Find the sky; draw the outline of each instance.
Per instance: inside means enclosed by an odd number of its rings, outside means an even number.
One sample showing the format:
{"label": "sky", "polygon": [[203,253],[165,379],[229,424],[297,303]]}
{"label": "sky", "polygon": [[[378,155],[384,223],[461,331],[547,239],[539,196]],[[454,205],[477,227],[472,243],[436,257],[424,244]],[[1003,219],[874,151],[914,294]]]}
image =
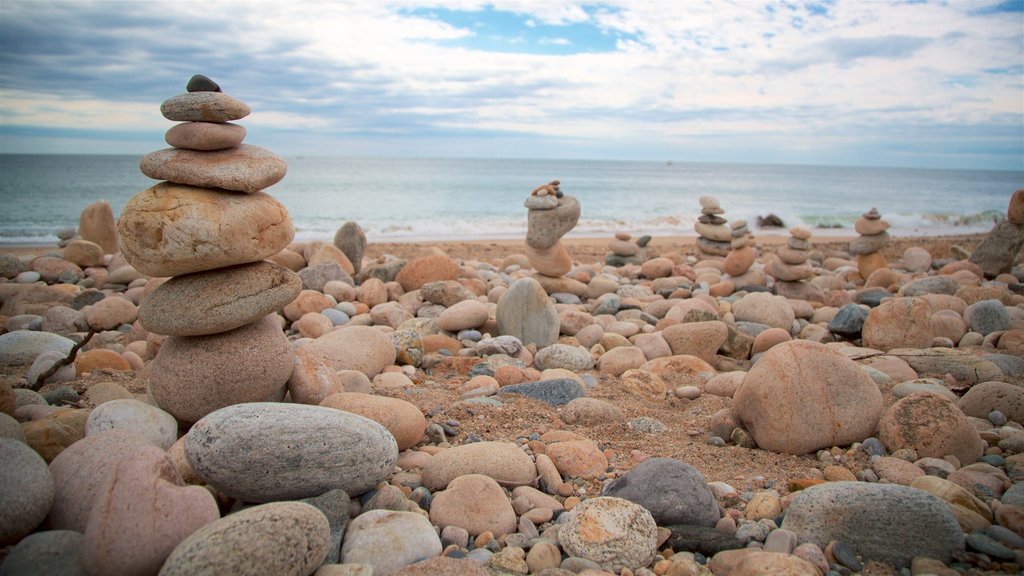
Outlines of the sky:
{"label": "sky", "polygon": [[248,128],[247,141],[286,156],[467,157],[726,162],[1024,170],[1024,0],[951,0],[946,2],[699,0],[578,2],[568,1],[278,1],[204,0],[88,1],[0,0],[0,153],[79,153],[142,154],[166,146],[162,134],[173,125],[159,114],[160,102],[183,91],[190,76],[199,72],[217,81],[225,92],[250,104],[252,114],[238,122]]}

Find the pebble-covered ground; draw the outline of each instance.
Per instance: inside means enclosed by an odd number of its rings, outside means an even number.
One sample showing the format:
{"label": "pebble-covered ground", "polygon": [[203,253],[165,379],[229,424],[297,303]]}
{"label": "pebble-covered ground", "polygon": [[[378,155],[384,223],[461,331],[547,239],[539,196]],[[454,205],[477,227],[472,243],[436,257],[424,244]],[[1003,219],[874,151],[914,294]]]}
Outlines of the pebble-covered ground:
{"label": "pebble-covered ground", "polygon": [[[744,289],[713,297],[698,281],[702,259],[692,241],[651,242],[645,259],[666,259],[670,290],[636,264],[604,266],[608,241],[575,241],[569,245],[582,294],[527,297],[514,316],[554,324],[558,337],[548,346],[497,335],[514,283],[532,274],[515,242],[367,245],[359,274],[337,264],[309,266],[305,256],[332,244],[295,245],[270,260],[291,259],[306,286],[273,322],[284,334],[290,375],[273,377],[290,392],[284,403],[236,405],[222,394],[206,399],[189,385],[246,395],[244,387],[274,371],[273,343],[220,355],[187,356],[186,366],[153,360],[169,338],[147,332],[137,319],[157,284],[114,255],[87,266],[69,263],[66,250],[34,250],[63,257],[5,256],[0,381],[5,458],[20,463],[4,470],[3,573],[39,573],[40,565],[77,573],[245,573],[391,574],[779,574],[1016,573],[1024,559],[1024,490],[1016,490],[1024,441],[1023,299],[1016,284],[987,280],[963,259],[983,238],[900,239],[886,249],[888,283],[871,289],[854,266],[825,261],[847,258],[844,241],[815,242],[809,258],[830,302],[799,302]],[[877,322],[887,303],[917,303],[872,342],[834,322],[846,305],[862,310],[860,332]],[[191,398],[167,400],[178,421],[145,394],[157,369],[175,375]],[[33,393],[36,376],[92,328],[97,330],[71,363]],[[923,248],[931,260],[923,271],[908,272],[901,257],[910,247]],[[894,334],[911,339],[928,332],[920,347],[878,342]],[[997,330],[975,318],[976,303],[991,307]],[[770,263],[778,241],[762,245],[757,263]],[[763,300],[746,312],[741,301],[755,295]],[[761,396],[739,391],[781,384]],[[163,304],[182,316],[189,303]],[[769,326],[775,313],[788,325]]]}

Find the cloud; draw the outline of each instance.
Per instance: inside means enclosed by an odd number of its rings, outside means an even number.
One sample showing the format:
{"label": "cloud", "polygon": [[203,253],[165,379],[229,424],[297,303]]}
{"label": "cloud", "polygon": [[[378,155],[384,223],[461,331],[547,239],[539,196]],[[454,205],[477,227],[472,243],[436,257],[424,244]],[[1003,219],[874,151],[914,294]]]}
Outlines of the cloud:
{"label": "cloud", "polygon": [[[830,157],[843,162],[847,142],[861,142],[885,153],[871,132],[885,126],[938,126],[946,138],[968,133],[975,148],[993,149],[992,162],[1022,162],[1024,143],[1015,159],[1001,126],[1023,141],[1024,41],[1013,3],[808,2],[804,3],[710,2],[657,3],[609,2],[254,2],[241,11],[235,2],[49,1],[4,0],[0,29],[0,141],[15,127],[31,127],[77,135],[82,128],[160,135],[167,126],[157,110],[160,101],[182,90],[191,73],[204,73],[252,106],[250,137],[280,138],[282,146],[299,148],[299,132],[326,141],[376,137],[375,150],[409,150],[402,141],[478,141],[477,154],[509,150],[502,134],[526,156],[543,149],[574,157],[598,151],[610,158],[630,156],[639,150],[691,149],[712,138],[722,142],[720,161],[741,160],[751,147],[736,145],[745,140],[791,153],[794,162]],[[950,143],[950,155],[964,152]]]}

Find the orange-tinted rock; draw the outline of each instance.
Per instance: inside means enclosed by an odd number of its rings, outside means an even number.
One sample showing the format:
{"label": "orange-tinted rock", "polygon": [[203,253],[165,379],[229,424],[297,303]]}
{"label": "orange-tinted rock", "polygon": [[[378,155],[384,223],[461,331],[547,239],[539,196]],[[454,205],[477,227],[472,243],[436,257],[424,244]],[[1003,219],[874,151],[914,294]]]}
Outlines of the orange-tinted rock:
{"label": "orange-tinted rock", "polygon": [[81,376],[82,374],[94,372],[98,369],[125,371],[132,369],[129,363],[119,354],[111,350],[105,349],[93,349],[78,353],[74,361],[76,375]]}
{"label": "orange-tinted rock", "polygon": [[805,454],[821,448],[850,445],[874,434],[882,409],[882,396],[876,384],[853,362],[834,349],[807,341],[796,340],[780,344],[767,351],[749,372],[734,396],[734,410],[759,447],[773,451],[794,454]]}
{"label": "orange-tinted rock", "polygon": [[426,425],[426,421],[421,411],[415,405],[400,399],[361,393],[341,392],[327,397],[319,405],[360,415],[380,423],[393,435],[400,451],[413,447],[423,438]]}
{"label": "orange-tinted rock", "polygon": [[888,266],[887,260],[882,252],[875,252],[873,253],[860,255],[856,256],[856,261],[859,272],[862,278],[868,278],[877,270]]}
{"label": "orange-tinted rock", "polygon": [[879,438],[891,452],[904,448],[911,448],[922,458],[939,458],[951,454],[964,464],[969,464],[980,458],[984,449],[984,443],[963,412],[947,399],[937,394],[925,393],[915,393],[894,403],[879,421]]}
{"label": "orange-tinted rock", "polygon": [[549,444],[545,452],[554,463],[559,472],[568,478],[594,478],[605,473],[608,465],[607,459],[601,450],[592,440],[576,440]]}
{"label": "orange-tinted rock", "polygon": [[445,255],[433,255],[413,260],[401,269],[395,279],[406,292],[421,288],[426,283],[435,281],[454,280],[460,276],[460,268],[452,259]]}
{"label": "orange-tinted rock", "polygon": [[478,474],[467,474],[454,479],[444,491],[435,492],[430,509],[430,519],[432,523],[442,529],[448,526],[458,526],[467,530],[472,537],[488,531],[498,537],[515,532],[517,520],[515,511],[500,485],[493,479],[487,476]]}
{"label": "orange-tinted rock", "polygon": [[1016,225],[1020,225],[1024,224],[1024,189],[1021,189],[1014,192],[1010,200],[1007,213],[1007,217],[1010,222]]}
{"label": "orange-tinted rock", "polygon": [[930,316],[930,307],[925,300],[918,298],[893,298],[872,309],[864,323],[862,334],[865,347],[886,351],[896,348],[925,348],[930,347],[934,334],[931,327]]}
{"label": "orange-tinted rock", "polygon": [[104,199],[87,206],[81,213],[78,232],[82,239],[99,245],[105,254],[113,254],[118,252],[115,221],[110,203]]}
{"label": "orange-tinted rock", "polygon": [[85,240],[73,240],[68,243],[63,252],[64,259],[77,265],[82,268],[101,266],[105,264],[103,248],[97,244],[93,242]]}

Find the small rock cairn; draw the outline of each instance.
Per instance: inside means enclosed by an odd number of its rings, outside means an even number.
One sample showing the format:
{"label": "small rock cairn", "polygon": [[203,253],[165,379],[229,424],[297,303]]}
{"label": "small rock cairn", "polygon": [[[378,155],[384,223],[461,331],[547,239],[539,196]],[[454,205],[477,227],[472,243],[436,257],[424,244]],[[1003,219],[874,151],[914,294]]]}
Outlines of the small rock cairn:
{"label": "small rock cairn", "polygon": [[757,254],[750,235],[746,220],[740,219],[730,223],[732,237],[731,242],[731,250],[726,257],[723,267],[723,271],[730,276],[735,278],[743,275],[749,270],[756,260]]}
{"label": "small rock cairn", "polygon": [[606,255],[604,260],[607,265],[619,267],[629,264],[642,265],[647,259],[647,246],[653,237],[646,235],[642,236],[634,241],[631,235],[625,232],[617,232],[609,245],[610,253]]}
{"label": "small rock cairn", "polygon": [[866,280],[875,270],[889,266],[888,263],[881,251],[890,244],[890,237],[887,231],[890,225],[887,221],[883,220],[877,208],[873,207],[855,221],[855,230],[860,236],[851,242],[849,250],[851,254],[855,256],[860,275]]}
{"label": "small rock cairn", "polygon": [[152,364],[148,389],[158,404],[179,420],[190,423],[219,408],[238,403],[282,399],[294,360],[278,319],[272,314],[294,299],[301,291],[301,281],[296,273],[263,259],[282,251],[294,238],[294,228],[285,207],[262,190],[285,177],[286,162],[265,148],[243,144],[246,128],[229,122],[247,116],[251,109],[243,102],[221,92],[219,85],[199,74],[188,81],[187,92],[168,99],[160,107],[165,119],[183,122],[169,129],[164,139],[173,147],[149,153],[139,163],[145,175],[164,181],[131,197],[117,223],[120,244],[125,258],[142,273],[155,278],[169,277],[140,306],[139,319],[144,329],[167,336]]}
{"label": "small rock cairn", "polygon": [[560,183],[557,179],[535,189],[523,204],[528,210],[528,227],[525,252],[531,266],[542,276],[550,278],[559,278],[568,274],[572,267],[572,259],[560,239],[577,224],[580,214],[580,203],[573,197],[562,193],[559,188]]}
{"label": "small rock cairn", "polygon": [[699,202],[702,208],[700,217],[694,227],[698,235],[697,246],[700,252],[706,257],[726,257],[732,249],[732,228],[727,225],[727,220],[721,216],[724,212],[719,203],[718,199],[713,196],[706,195],[699,198]]}
{"label": "small rock cairn", "polygon": [[810,254],[812,232],[808,227],[800,225],[790,229],[791,236],[787,240],[786,246],[780,246],[776,253],[777,258],[769,264],[767,271],[776,281],[775,288],[776,293],[783,296],[800,295],[806,292],[805,286],[815,275],[813,268],[808,262]]}

